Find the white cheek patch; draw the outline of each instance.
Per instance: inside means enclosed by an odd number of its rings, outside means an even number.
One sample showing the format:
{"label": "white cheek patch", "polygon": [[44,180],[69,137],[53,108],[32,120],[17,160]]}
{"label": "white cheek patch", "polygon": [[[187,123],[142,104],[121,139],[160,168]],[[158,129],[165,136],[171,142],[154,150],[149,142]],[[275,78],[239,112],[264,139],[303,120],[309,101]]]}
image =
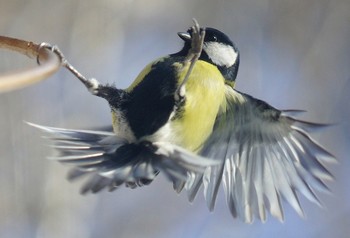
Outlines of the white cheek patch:
{"label": "white cheek patch", "polygon": [[204,44],[203,49],[207,54],[210,59],[211,59],[213,63],[219,66],[224,66],[229,67],[231,66],[236,62],[238,54],[237,53],[233,48],[232,46],[231,46],[216,42],[210,42]]}

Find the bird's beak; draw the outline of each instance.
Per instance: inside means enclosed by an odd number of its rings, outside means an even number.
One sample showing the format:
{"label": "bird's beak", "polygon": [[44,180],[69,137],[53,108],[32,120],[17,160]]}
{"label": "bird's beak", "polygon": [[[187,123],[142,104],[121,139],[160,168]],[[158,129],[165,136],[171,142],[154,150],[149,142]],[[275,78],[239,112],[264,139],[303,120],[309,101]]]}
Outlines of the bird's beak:
{"label": "bird's beak", "polygon": [[178,36],[183,40],[186,42],[191,40],[191,35],[189,33],[185,32],[178,32]]}

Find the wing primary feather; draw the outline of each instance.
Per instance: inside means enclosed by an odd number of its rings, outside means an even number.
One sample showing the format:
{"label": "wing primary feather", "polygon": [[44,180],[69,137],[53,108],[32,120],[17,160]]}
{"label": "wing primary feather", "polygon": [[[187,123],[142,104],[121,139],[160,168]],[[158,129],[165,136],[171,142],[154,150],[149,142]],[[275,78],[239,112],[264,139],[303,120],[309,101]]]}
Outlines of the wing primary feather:
{"label": "wing primary feather", "polygon": [[319,205],[320,205],[320,201],[316,195],[310,187],[300,175],[297,170],[294,163],[293,164],[294,159],[287,159],[290,155],[285,150],[282,146],[281,144],[277,144],[276,146],[275,144],[275,150],[285,158],[283,161],[284,167],[285,167],[288,174],[289,179],[293,187],[303,194],[303,195],[311,201]]}
{"label": "wing primary feather", "polygon": [[275,154],[274,167],[275,178],[276,184],[277,189],[281,192],[281,194],[283,197],[294,209],[301,217],[304,217],[304,213],[302,209],[298,198],[295,192],[292,188],[292,184],[289,180],[289,176],[285,173],[285,169],[283,164],[281,164],[281,159],[283,158],[278,158],[276,154]]}
{"label": "wing primary feather", "polygon": [[103,147],[98,147],[92,148],[91,146],[85,145],[64,145],[60,144],[62,145],[50,145],[50,147],[58,150],[85,150],[92,149],[101,148]]}
{"label": "wing primary feather", "polygon": [[224,172],[223,177],[223,183],[226,196],[226,201],[228,205],[231,214],[235,219],[237,216],[237,212],[234,200],[234,186],[235,166],[233,161],[233,157],[231,155],[231,158],[228,158],[225,162]]}
{"label": "wing primary feather", "polygon": [[236,154],[234,163],[236,168],[235,171],[234,176],[233,178],[235,187],[232,189],[233,195],[234,204],[236,204],[236,208],[237,216],[238,217],[244,221],[246,220],[245,216],[244,211],[243,212],[245,198],[244,197],[245,193],[244,192],[244,186],[242,176],[239,169],[237,164],[236,164],[239,159],[239,155],[237,155]]}
{"label": "wing primary feather", "polygon": [[290,121],[289,123],[294,126],[297,127],[301,128],[309,133],[317,132],[332,125],[333,124],[329,124],[317,123],[301,120],[293,117],[287,116],[285,118]]}
{"label": "wing primary feather", "polygon": [[334,178],[332,174],[324,167],[313,153],[309,149],[305,144],[304,148],[305,147],[304,153],[298,152],[300,160],[301,165],[307,169],[309,171],[315,176],[321,179],[326,180],[334,180]]}
{"label": "wing primary feather", "polygon": [[[286,149],[284,150],[287,155],[287,158],[293,158],[294,162],[295,160],[294,165],[299,175],[307,184],[311,184],[320,191],[327,193],[329,192],[329,188],[318,178],[313,176],[310,172],[305,169],[300,162],[298,155],[295,153],[297,152],[293,153],[292,154],[291,149],[287,144],[285,148],[281,144],[280,146],[284,148]],[[298,158],[294,158],[295,155]]]}
{"label": "wing primary feather", "polygon": [[97,174],[96,174],[90,178],[82,187],[80,191],[80,193],[84,195],[89,192],[96,193],[100,191],[109,184],[111,180],[107,178],[100,176]]}
{"label": "wing primary feather", "polygon": [[292,109],[284,109],[286,110],[281,110],[283,116],[291,116],[291,117],[307,112],[306,110]]}
{"label": "wing primary feather", "polygon": [[173,188],[176,192],[177,193],[179,194],[183,189],[185,186],[185,184],[186,182],[179,180],[175,181],[173,183]]}
{"label": "wing primary feather", "polygon": [[264,190],[264,194],[268,203],[268,205],[271,215],[275,216],[277,218],[281,221],[285,220],[284,219],[284,215],[283,210],[280,199],[279,193],[275,186],[276,183],[274,174],[272,166],[272,159],[273,159],[271,154],[269,154],[266,161],[265,162],[266,166],[264,166]]}
{"label": "wing primary feather", "polygon": [[327,193],[329,189],[328,188],[321,180],[313,176],[301,165],[300,161],[293,159],[293,154],[289,152],[289,150],[281,144],[279,144],[280,151],[281,149],[287,158],[291,158],[293,161],[297,161],[292,163],[294,164],[294,166],[299,177],[307,184],[315,186],[320,191],[326,192]]}
{"label": "wing primary feather", "polygon": [[188,187],[186,187],[188,199],[191,203],[193,202],[202,184],[203,176],[202,174],[194,174],[193,176],[193,180],[191,184],[185,185]]}
{"label": "wing primary feather", "polygon": [[100,162],[104,161],[103,154],[104,153],[96,153],[92,154],[67,156],[51,157],[46,157],[51,160],[56,160],[62,163],[82,164],[87,164]]}
{"label": "wing primary feather", "polygon": [[28,122],[25,122],[29,125],[35,127],[39,129],[47,132],[51,134],[56,134],[64,135],[68,136],[72,138],[75,138],[75,136],[80,139],[83,138],[87,140],[93,139],[98,140],[102,137],[111,136],[116,135],[112,132],[101,131],[83,130],[79,130],[60,128],[44,126]]}
{"label": "wing primary feather", "polygon": [[301,138],[301,140],[307,143],[308,147],[311,151],[312,150],[315,155],[319,155],[318,158],[323,161],[327,163],[337,163],[337,160],[336,160],[334,155],[333,155],[324,148],[312,138],[304,131],[302,129],[293,127],[293,129],[303,136],[303,138]]}
{"label": "wing primary feather", "polygon": [[264,159],[262,159],[266,157],[266,154],[263,146],[261,146],[259,151],[258,149],[257,153],[256,160],[254,171],[255,171],[254,176],[254,180],[253,180],[256,196],[257,202],[256,200],[257,205],[256,205],[258,210],[257,215],[263,223],[264,222],[266,221],[266,216],[265,205],[263,195],[263,179],[264,163]]}
{"label": "wing primary feather", "polygon": [[82,177],[88,174],[86,171],[81,170],[77,168],[72,168],[72,170],[71,168],[67,174],[67,178],[69,181],[73,181]]}
{"label": "wing primary feather", "polygon": [[301,178],[308,184],[319,191],[325,193],[330,193],[330,190],[326,184],[320,179],[314,176],[307,171],[304,167],[300,165],[296,165],[296,168]]}
{"label": "wing primary feather", "polygon": [[218,191],[222,178],[222,176],[224,168],[224,162],[223,160],[221,164],[216,166],[212,166],[207,169],[204,174],[204,180],[203,178],[204,187],[205,199],[207,202],[208,209],[211,211],[214,209]]}

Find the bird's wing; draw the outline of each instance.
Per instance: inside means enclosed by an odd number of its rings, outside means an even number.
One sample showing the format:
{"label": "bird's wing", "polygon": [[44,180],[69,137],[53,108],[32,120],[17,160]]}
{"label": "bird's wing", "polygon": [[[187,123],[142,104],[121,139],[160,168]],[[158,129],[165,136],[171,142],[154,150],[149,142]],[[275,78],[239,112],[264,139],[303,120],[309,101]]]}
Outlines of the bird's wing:
{"label": "bird's wing", "polygon": [[146,143],[130,143],[124,139],[117,137],[113,132],[81,130],[74,130],[42,126],[31,123],[28,124],[44,131],[49,134],[48,138],[53,142],[53,147],[58,151],[58,155],[48,158],[74,166],[67,177],[71,180],[87,175],[88,179],[81,191],[83,194],[89,192],[96,193],[106,187],[111,191],[124,184],[128,187],[133,188],[151,183],[158,173],[162,172],[175,184],[182,184],[187,178],[187,173],[203,173],[204,169],[211,165],[218,164],[215,161],[203,158],[175,145],[163,142]]}
{"label": "bird's wing", "polygon": [[285,199],[301,216],[303,212],[296,193],[302,194],[311,201],[321,205],[314,191],[329,191],[323,181],[331,180],[332,176],[323,164],[329,162],[335,162],[335,158],[310,137],[308,133],[326,126],[296,119],[289,115],[300,111],[294,110],[279,111],[262,101],[236,91],[230,87],[227,87],[226,97],[227,103],[226,107],[216,120],[212,135],[206,141],[201,152],[202,156],[222,161],[221,166],[209,167],[203,175],[192,173],[185,187],[188,191],[189,199],[193,200],[202,183],[204,184],[204,191],[209,209],[213,210],[219,186],[222,179],[228,205],[233,216],[237,216],[248,222],[252,222],[254,215],[265,222],[266,216],[265,207],[269,210],[272,215],[283,221],[283,210],[281,204],[281,198]]}

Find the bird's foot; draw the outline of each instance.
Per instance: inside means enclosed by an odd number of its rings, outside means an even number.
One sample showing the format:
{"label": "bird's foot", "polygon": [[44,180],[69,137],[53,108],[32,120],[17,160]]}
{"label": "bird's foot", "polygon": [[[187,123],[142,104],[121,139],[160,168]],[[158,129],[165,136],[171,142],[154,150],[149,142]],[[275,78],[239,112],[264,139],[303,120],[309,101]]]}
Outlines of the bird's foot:
{"label": "bird's foot", "polygon": [[[84,76],[72,65],[68,62],[66,58],[62,52],[56,45],[52,45],[48,43],[44,42],[39,45],[38,51],[45,48],[55,53],[59,58],[62,66],[66,68],[67,69],[82,82],[93,95],[98,95],[99,93],[99,89],[101,85],[97,80],[93,78],[89,78],[89,79]],[[39,54],[37,58],[37,63],[40,64]]]}

